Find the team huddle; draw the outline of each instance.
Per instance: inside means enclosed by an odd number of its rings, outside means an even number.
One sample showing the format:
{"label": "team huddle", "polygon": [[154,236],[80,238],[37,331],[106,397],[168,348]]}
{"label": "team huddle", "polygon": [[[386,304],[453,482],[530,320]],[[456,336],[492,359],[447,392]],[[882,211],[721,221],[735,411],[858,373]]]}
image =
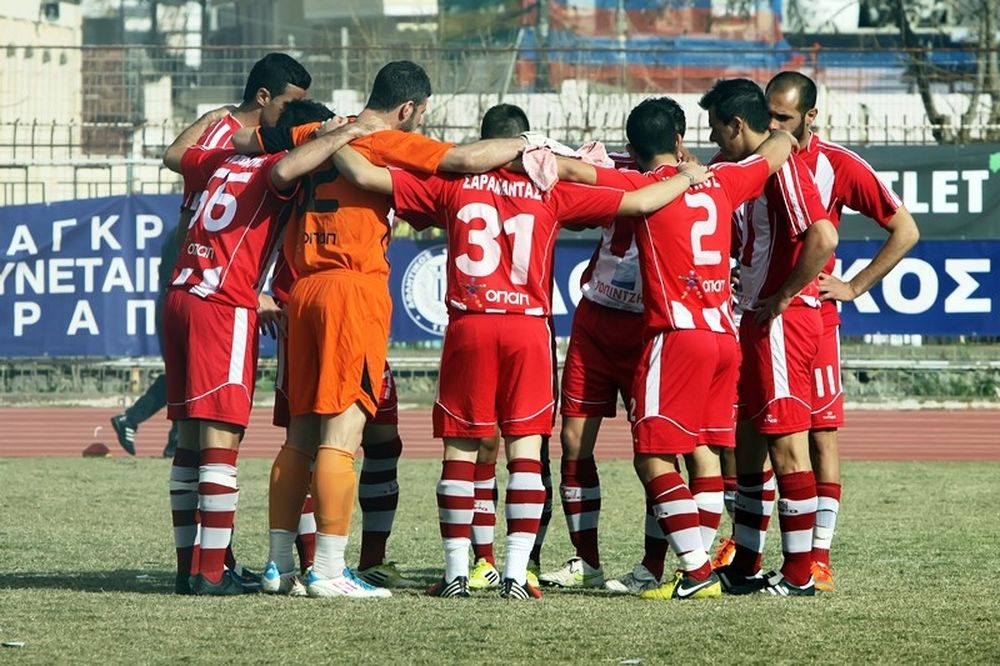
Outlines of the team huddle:
{"label": "team huddle", "polygon": [[[185,192],[178,237],[184,237],[162,311],[169,417],[178,427],[169,488],[177,554],[176,592],[225,596],[255,591],[302,596],[389,597],[391,588],[417,585],[385,557],[398,500],[397,467],[401,452],[395,386],[387,360],[391,308],[386,254],[394,220],[443,229],[448,244],[446,305],[448,314],[432,428],[445,447],[437,497],[445,570],[428,595],[467,598],[473,589],[496,588],[505,599],[539,599],[541,586],[600,587],[653,599],[717,597],[721,594],[811,595],[834,587],[828,557],[841,495],[835,431],[844,422],[836,302],[862,295],[897,263],[917,240],[916,224],[898,199],[859,156],[814,135],[816,84],[797,72],[781,72],[763,90],[749,79],[721,80],[700,99],[720,152],[705,168],[685,149],[686,114],[670,97],[649,98],[631,110],[626,125],[627,153],[608,155],[598,142],[574,151],[532,130],[522,109],[501,103],[484,114],[480,141],[456,146],[416,134],[432,91],[424,69],[408,61],[391,62],[378,72],[364,110],[348,119],[305,97],[311,77],[285,54],[269,54],[251,69],[241,106],[209,112],[184,131],[166,151],[163,164],[183,175]],[[278,379],[273,420],[287,435],[272,467],[269,492],[269,561],[259,577],[239,565],[230,548],[238,498],[237,451],[252,408],[260,331],[278,337]],[[646,493],[645,553],[631,573],[606,580],[597,547],[601,492],[594,452],[601,419],[614,416],[621,396],[632,427],[636,470]],[[556,237],[561,229],[601,228],[602,236],[586,271],[559,389],[551,321],[552,264]],[[870,265],[846,283],[830,275],[843,206],[875,219],[890,235]],[[576,555],[555,571],[541,573],[540,556],[553,498],[547,450],[558,404],[562,417],[559,495]],[[507,450],[506,549],[501,571],[493,555],[497,491],[495,468],[500,440]],[[783,557],[781,568],[766,573],[761,559],[777,488]],[[361,562],[347,567],[345,553],[356,496],[362,509]],[[735,529],[711,557],[723,511],[729,509]],[[664,575],[668,548],[679,557],[678,571]],[[358,448],[365,450],[359,480],[353,466]]]}

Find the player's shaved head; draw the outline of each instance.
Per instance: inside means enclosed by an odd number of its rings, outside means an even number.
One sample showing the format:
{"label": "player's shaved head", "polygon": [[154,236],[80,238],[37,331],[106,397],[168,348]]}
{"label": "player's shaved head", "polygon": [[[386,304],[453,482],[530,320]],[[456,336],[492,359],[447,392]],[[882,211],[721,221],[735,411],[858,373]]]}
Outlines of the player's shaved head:
{"label": "player's shaved head", "polygon": [[626,134],[629,144],[639,159],[648,161],[659,155],[675,153],[677,149],[677,135],[683,136],[686,130],[686,117],[683,110],[676,101],[668,97],[658,97],[645,100],[632,109],[626,123]]}
{"label": "player's shaved head", "polygon": [[530,125],[526,114],[520,107],[510,104],[499,104],[490,108],[484,115],[481,126],[481,139],[500,138],[512,138],[530,130]]}
{"label": "player's shaved head", "polygon": [[765,90],[765,95],[769,96],[773,93],[786,93],[790,91],[796,91],[798,96],[797,110],[803,114],[816,107],[817,89],[815,82],[808,77],[796,71],[783,71],[774,76],[768,83]]}
{"label": "player's shaved head", "polygon": [[248,104],[254,102],[260,89],[266,89],[272,98],[280,97],[290,84],[306,91],[311,84],[311,77],[307,70],[297,61],[289,55],[282,53],[269,53],[254,64],[248,76],[243,95],[243,103]]}
{"label": "player's shaved head", "polygon": [[302,99],[286,102],[276,123],[276,127],[293,127],[314,122],[322,122],[334,117],[335,113],[323,104],[311,99]]}
{"label": "player's shaved head", "polygon": [[375,111],[390,111],[408,102],[412,102],[416,106],[423,104],[432,94],[431,83],[424,69],[411,61],[400,60],[391,62],[381,68],[377,74],[366,107]]}
{"label": "player's shaved head", "polygon": [[751,80],[743,78],[720,80],[699,100],[699,106],[708,111],[714,110],[715,117],[723,124],[729,124],[734,118],[739,117],[753,130],[760,133],[768,131],[771,118],[767,103],[763,92],[759,86]]}

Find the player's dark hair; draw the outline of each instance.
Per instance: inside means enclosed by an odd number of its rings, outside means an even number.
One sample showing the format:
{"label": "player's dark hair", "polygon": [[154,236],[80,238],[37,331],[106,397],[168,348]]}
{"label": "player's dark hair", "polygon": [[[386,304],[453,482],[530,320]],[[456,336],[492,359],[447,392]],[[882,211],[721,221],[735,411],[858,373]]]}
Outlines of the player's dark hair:
{"label": "player's dark hair", "polygon": [[376,75],[366,107],[376,111],[389,111],[411,101],[416,105],[422,104],[432,93],[430,80],[422,67],[410,61],[402,60],[391,62],[382,67]]}
{"label": "player's dark hair", "polygon": [[255,63],[249,73],[243,95],[243,103],[249,103],[253,102],[259,89],[264,88],[268,90],[272,97],[277,97],[284,93],[288,85],[294,85],[306,91],[311,84],[311,76],[301,64],[293,58],[283,53],[269,53]]}
{"label": "player's dark hair", "polygon": [[658,97],[645,100],[632,109],[626,121],[626,136],[635,154],[642,160],[649,160],[658,155],[673,153],[677,150],[676,134],[683,135],[686,130],[686,118],[683,110],[676,101],[668,97]]}
{"label": "player's dark hair", "polygon": [[309,99],[290,100],[285,104],[276,122],[276,127],[288,128],[306,124],[313,122],[322,122],[334,117],[334,113],[322,103]]}
{"label": "player's dark hair", "polygon": [[701,99],[698,104],[702,109],[709,110],[714,109],[715,115],[723,124],[727,124],[737,117],[741,118],[750,128],[757,132],[764,132],[768,130],[771,118],[764,93],[756,83],[749,79],[740,78],[736,79],[719,80]]}
{"label": "player's dark hair", "polygon": [[501,138],[513,138],[518,136],[522,133],[530,130],[530,125],[526,114],[520,107],[510,104],[497,104],[489,109],[483,116],[480,139]]}
{"label": "player's dark hair", "polygon": [[796,71],[782,71],[773,77],[768,83],[765,90],[765,96],[773,90],[777,92],[786,92],[790,90],[796,90],[798,94],[798,101],[797,110],[804,114],[815,107],[817,99],[817,88],[815,83],[808,77]]}

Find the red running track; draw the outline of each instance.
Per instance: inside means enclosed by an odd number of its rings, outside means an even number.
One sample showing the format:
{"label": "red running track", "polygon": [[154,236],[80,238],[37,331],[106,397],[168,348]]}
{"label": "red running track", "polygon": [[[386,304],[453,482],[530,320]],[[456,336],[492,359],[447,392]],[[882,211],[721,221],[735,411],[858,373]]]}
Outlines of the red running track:
{"label": "red running track", "polygon": [[[843,458],[858,460],[981,460],[1000,461],[1000,410],[935,411],[855,411],[847,413],[847,426],[841,432],[840,445]],[[86,446],[96,441],[106,444],[115,456],[126,455],[118,446],[109,419],[119,410],[104,408],[0,408],[0,457],[57,456],[78,456]],[[400,413],[400,430],[404,445],[404,455],[415,458],[432,458],[440,455],[440,443],[432,438],[430,412],[426,410],[405,410]],[[270,425],[271,407],[259,407],[254,410],[241,453],[253,457],[273,457],[283,440],[283,431]],[[631,445],[627,423],[620,417],[604,423],[597,447],[597,456],[602,459],[631,457]],[[168,424],[162,412],[141,426],[136,443],[138,456],[159,456],[165,443]]]}

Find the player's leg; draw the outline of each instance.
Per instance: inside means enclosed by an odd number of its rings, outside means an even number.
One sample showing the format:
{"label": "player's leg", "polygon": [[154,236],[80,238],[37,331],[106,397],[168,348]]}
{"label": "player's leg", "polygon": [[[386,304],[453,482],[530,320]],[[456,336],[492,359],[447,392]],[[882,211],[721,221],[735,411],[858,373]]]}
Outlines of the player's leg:
{"label": "player's leg", "polygon": [[844,425],[843,398],[839,335],[839,326],[828,326],[824,330],[812,371],[813,408],[810,435],[810,456],[817,483],[818,506],[813,538],[813,574],[818,590],[829,592],[834,590],[833,574],[830,565],[830,551],[838,517],[842,490],[838,441],[838,429]]}
{"label": "player's leg", "polygon": [[699,522],[704,549],[711,553],[724,508],[723,499],[723,488],[719,448],[702,444],[699,444],[693,453],[684,457],[689,479],[689,486],[699,512]]}
{"label": "player's leg", "polygon": [[418,587],[417,583],[403,576],[394,563],[386,561],[386,545],[391,533],[399,501],[398,466],[403,447],[398,428],[398,401],[394,379],[390,367],[386,365],[383,375],[383,389],[375,416],[365,427],[362,443],[364,454],[359,483],[359,501],[362,512],[362,536],[359,575],[370,583],[387,587]]}
{"label": "player's leg", "polygon": [[[538,529],[530,555],[528,568],[530,580],[536,583],[541,570],[541,551],[543,547],[553,513],[553,491],[550,452],[550,434],[545,434],[542,438],[540,455],[542,467],[541,475],[545,496]],[[554,425],[554,418],[549,427],[549,433]]]}
{"label": "player's leg", "polygon": [[722,450],[720,457],[721,469],[723,484],[723,500],[725,511],[730,520],[730,528],[724,537],[720,539],[712,560],[713,569],[718,569],[731,563],[735,553],[736,542],[734,537],[735,523],[735,508],[738,484],[735,448],[727,448]]}
{"label": "player's leg", "polygon": [[471,541],[471,533],[474,502],[474,478],[479,438],[467,437],[444,437],[444,451],[441,475],[437,487],[437,501],[440,532],[444,551],[445,569],[442,578],[427,590],[428,596],[449,597],[469,597],[469,567],[468,552]]}
{"label": "player's leg", "polygon": [[177,562],[175,589],[176,594],[191,594],[190,577],[198,572],[193,567],[198,534],[198,488],[200,455],[198,422],[193,420],[176,421],[178,432],[178,445],[172,461],[169,484],[170,502]]}
{"label": "player's leg", "polygon": [[528,566],[542,514],[545,498],[545,490],[542,480],[542,466],[541,455],[542,439],[540,435],[504,436],[508,462],[507,467],[509,473],[505,501],[505,512],[507,524],[506,548],[501,596],[506,598],[521,599],[540,598],[541,592],[527,581]]}
{"label": "player's leg", "polygon": [[496,466],[501,438],[499,432],[494,436],[482,438],[477,455],[474,483],[475,502],[471,532],[471,541],[474,564],[469,577],[469,588],[474,589],[484,589],[498,586],[500,582],[500,574],[496,567],[494,548],[498,488],[496,478]]}

